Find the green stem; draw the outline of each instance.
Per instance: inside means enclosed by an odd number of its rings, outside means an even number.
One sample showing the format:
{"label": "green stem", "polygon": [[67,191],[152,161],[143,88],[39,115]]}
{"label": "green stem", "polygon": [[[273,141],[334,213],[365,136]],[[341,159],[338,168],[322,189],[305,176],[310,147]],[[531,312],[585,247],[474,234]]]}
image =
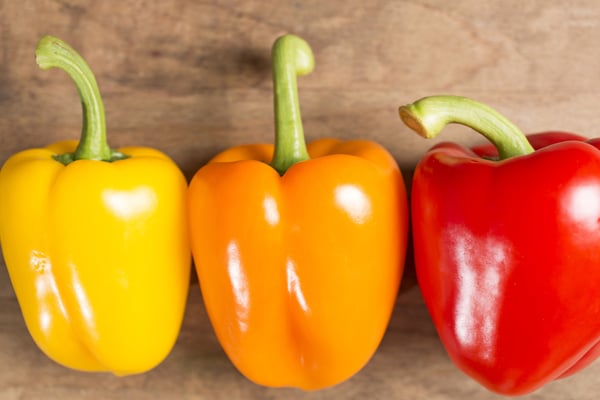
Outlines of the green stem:
{"label": "green stem", "polygon": [[83,120],[81,137],[76,152],[58,155],[54,158],[65,164],[82,159],[108,161],[113,161],[128,157],[111,149],[107,144],[105,118],[103,102],[93,73],[82,57],[72,48],[67,44],[59,39],[51,36],[44,36],[38,43],[35,54],[37,64],[45,70],[55,67],[64,70],[71,78],[75,84],[81,99],[83,114]]}
{"label": "green stem", "polygon": [[276,130],[274,155],[270,165],[282,175],[295,163],[309,159],[304,137],[298,97],[297,77],[310,73],[314,67],[314,57],[310,46],[302,39],[294,35],[287,34],[277,39],[272,48],[273,76],[275,119]]}
{"label": "green stem", "polygon": [[402,106],[399,110],[400,116],[405,124],[425,138],[434,138],[447,124],[455,123],[464,125],[480,133],[493,143],[497,149],[501,160],[516,156],[532,153],[534,150],[523,133],[513,123],[496,111],[486,105],[467,98],[447,95],[422,98],[414,103]]}

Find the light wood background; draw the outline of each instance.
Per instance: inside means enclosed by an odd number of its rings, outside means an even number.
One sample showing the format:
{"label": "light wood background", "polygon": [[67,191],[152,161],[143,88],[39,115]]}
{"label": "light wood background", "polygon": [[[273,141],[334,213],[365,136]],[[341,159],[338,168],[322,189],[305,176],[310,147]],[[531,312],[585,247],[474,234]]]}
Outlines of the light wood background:
{"label": "light wood background", "polygon": [[[388,147],[409,179],[416,162],[433,143],[446,139],[472,145],[483,140],[464,128],[451,127],[435,142],[419,138],[402,125],[397,115],[397,106],[427,95],[447,93],[472,97],[500,110],[526,132],[561,129],[596,137],[600,123],[600,5],[596,0],[536,0],[528,1],[432,0],[184,1],[0,0],[0,164],[17,151],[79,136],[82,113],[75,89],[67,75],[57,70],[41,71],[34,62],[34,46],[44,33],[58,36],[77,48],[95,71],[105,102],[110,145],[143,145],[161,148],[179,164],[188,178],[215,153],[232,145],[273,140],[270,46],[277,36],[289,32],[302,36],[313,46],[317,69],[298,83],[307,140],[327,136],[373,139]],[[499,399],[454,368],[440,345],[418,291],[409,256],[404,284],[387,335],[372,361],[355,377],[332,389],[310,393],[289,389],[266,389],[250,383],[235,371],[218,345],[204,311],[197,285],[191,287],[189,304],[180,338],[170,357],[155,370],[139,376],[118,378],[105,374],[85,374],[58,367],[39,352],[28,335],[3,263],[0,267],[0,399],[277,399]],[[600,386],[600,364],[596,363],[574,377],[548,385],[526,399],[596,399]]]}

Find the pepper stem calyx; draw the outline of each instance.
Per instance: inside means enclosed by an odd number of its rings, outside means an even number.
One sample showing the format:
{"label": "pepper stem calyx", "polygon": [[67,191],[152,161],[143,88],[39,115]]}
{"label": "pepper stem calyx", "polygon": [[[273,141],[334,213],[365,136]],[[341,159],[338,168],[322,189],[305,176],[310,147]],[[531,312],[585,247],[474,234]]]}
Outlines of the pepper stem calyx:
{"label": "pepper stem calyx", "polygon": [[272,49],[273,77],[275,125],[275,148],[273,158],[270,165],[282,175],[294,164],[309,159],[304,136],[299,104],[297,82],[297,77],[310,73],[314,68],[314,57],[311,49],[307,42],[295,35],[288,34],[278,38],[275,42]]}
{"label": "pepper stem calyx", "polygon": [[500,160],[532,153],[534,150],[521,130],[501,114],[486,105],[464,97],[444,95],[423,98],[411,104],[401,106],[399,110],[400,117],[407,126],[426,138],[432,138],[438,135],[445,126],[451,123],[464,125],[478,132],[490,140],[497,149]]}
{"label": "pepper stem calyx", "polygon": [[48,35],[39,40],[35,53],[37,65],[43,69],[58,68],[64,70],[74,82],[80,96],[83,112],[83,119],[81,137],[77,148],[74,153],[67,153],[54,156],[56,160],[66,165],[73,161],[82,159],[106,161],[111,162],[129,157],[111,149],[107,143],[104,107],[97,83],[93,73],[83,58],[70,46],[58,38]]}

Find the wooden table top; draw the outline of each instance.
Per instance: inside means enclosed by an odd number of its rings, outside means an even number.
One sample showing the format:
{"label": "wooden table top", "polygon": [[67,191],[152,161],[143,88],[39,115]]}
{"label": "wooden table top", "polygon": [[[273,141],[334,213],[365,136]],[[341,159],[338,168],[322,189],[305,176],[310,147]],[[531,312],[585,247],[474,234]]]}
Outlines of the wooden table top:
{"label": "wooden table top", "polygon": [[[526,132],[562,129],[597,137],[600,124],[600,5],[596,0],[561,1],[399,0],[343,1],[167,0],[153,3],[129,0],[95,2],[84,0],[0,0],[0,163],[19,150],[79,137],[82,111],[73,84],[61,70],[42,71],[34,64],[34,48],[41,35],[52,34],[72,44],[86,59],[95,72],[104,98],[109,139],[112,146],[139,145],[161,148],[179,164],[188,178],[215,153],[235,144],[273,141],[273,120],[270,47],[277,36],[290,32],[304,37],[314,48],[316,71],[299,80],[301,106],[307,140],[325,136],[374,139],[389,149],[403,170],[408,183],[416,163],[431,145],[447,139],[470,145],[484,140],[464,127],[449,127],[439,139],[425,141],[404,127],[396,114],[398,106],[427,95],[447,93],[471,97],[498,109]],[[276,399],[500,399],[461,373],[450,361],[440,344],[409,266],[388,331],[377,353],[365,368],[348,381],[328,390],[307,393],[292,389],[268,389],[249,382],[236,371],[221,350],[207,318],[197,285],[191,286],[188,306],[179,340],[166,362],[146,374],[128,377],[74,372],[53,363],[37,349],[27,332],[4,263],[0,261],[0,399]],[[548,385],[525,399],[596,399],[600,386],[600,363],[596,363],[574,376]]]}

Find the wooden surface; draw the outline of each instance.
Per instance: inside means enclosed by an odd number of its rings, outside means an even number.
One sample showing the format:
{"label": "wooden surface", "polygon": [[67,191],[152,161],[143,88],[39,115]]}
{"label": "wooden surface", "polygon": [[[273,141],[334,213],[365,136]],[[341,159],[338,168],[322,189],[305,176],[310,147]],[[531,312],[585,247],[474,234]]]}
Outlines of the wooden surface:
{"label": "wooden surface", "polygon": [[[160,148],[174,158],[188,178],[216,152],[234,144],[273,140],[270,46],[276,37],[287,32],[299,34],[313,45],[317,69],[299,82],[306,137],[370,138],[388,147],[409,179],[414,164],[432,144],[441,140],[455,140],[467,144],[482,142],[474,133],[453,126],[439,140],[426,141],[409,132],[397,117],[397,106],[426,95],[448,93],[469,96],[494,106],[527,132],[561,128],[597,137],[600,124],[600,5],[596,0],[560,1],[401,0],[341,1],[134,1],[0,0],[0,163],[16,151],[78,136],[82,114],[75,89],[63,72],[38,70],[33,55],[38,38],[47,33],[63,38],[82,53],[96,73],[105,103],[111,145],[144,145]],[[268,389],[252,384],[235,371],[218,345],[206,316],[197,287],[192,285],[187,312],[180,338],[166,362],[147,374],[125,378],[74,372],[54,364],[38,351],[27,333],[4,264],[0,262],[0,399],[226,399],[498,399],[459,371],[450,363],[435,333],[409,267],[388,332],[372,361],[357,376],[332,389],[310,393],[289,389]],[[600,386],[600,363],[596,363],[574,377],[550,384],[526,399],[596,399]]]}

